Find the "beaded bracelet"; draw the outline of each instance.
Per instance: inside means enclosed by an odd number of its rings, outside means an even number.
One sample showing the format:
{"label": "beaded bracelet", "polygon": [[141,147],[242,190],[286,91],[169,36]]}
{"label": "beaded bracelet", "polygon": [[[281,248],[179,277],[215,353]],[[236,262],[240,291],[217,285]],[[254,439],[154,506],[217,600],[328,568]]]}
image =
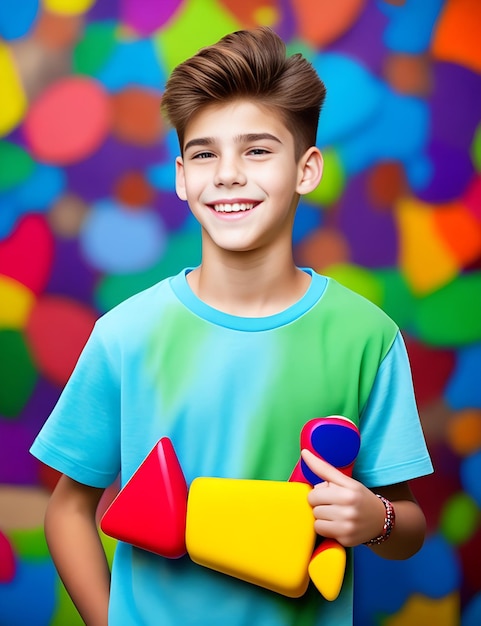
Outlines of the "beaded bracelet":
{"label": "beaded bracelet", "polygon": [[380,494],[374,494],[383,502],[386,512],[386,516],[384,522],[382,534],[364,543],[364,545],[370,546],[373,545],[379,545],[386,541],[389,537],[394,527],[395,523],[395,513],[394,508],[391,502]]}

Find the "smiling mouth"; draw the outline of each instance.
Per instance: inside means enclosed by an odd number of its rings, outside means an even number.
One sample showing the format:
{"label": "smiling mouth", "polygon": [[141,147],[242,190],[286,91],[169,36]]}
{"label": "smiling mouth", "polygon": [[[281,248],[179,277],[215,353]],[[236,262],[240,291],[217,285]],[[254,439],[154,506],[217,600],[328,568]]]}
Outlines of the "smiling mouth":
{"label": "smiling mouth", "polygon": [[212,209],[219,213],[235,213],[248,211],[254,208],[258,203],[220,203],[218,204],[210,205]]}

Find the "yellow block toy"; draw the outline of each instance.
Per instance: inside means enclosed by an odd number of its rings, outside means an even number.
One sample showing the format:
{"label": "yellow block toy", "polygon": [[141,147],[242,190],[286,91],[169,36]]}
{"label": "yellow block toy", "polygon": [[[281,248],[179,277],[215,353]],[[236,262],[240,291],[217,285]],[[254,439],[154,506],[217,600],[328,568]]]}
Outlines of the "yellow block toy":
{"label": "yellow block toy", "polygon": [[194,480],[190,486],[187,511],[186,534],[187,551],[193,561],[199,564],[290,597],[301,597],[305,592],[309,583],[308,567],[314,547],[316,536],[313,525],[312,510],[306,499],[311,487],[305,483],[228,479],[201,477]]}

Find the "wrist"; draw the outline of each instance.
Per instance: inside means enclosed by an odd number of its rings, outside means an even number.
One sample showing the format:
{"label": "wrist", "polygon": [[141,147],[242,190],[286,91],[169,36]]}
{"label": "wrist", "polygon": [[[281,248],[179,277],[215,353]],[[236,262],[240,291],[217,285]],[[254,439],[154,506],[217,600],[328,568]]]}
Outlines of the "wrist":
{"label": "wrist", "polygon": [[394,508],[392,504],[388,499],[383,496],[379,494],[374,494],[379,498],[383,504],[385,509],[385,516],[382,533],[378,536],[373,538],[363,544],[368,546],[379,545],[386,541],[390,536],[395,525],[395,513]]}

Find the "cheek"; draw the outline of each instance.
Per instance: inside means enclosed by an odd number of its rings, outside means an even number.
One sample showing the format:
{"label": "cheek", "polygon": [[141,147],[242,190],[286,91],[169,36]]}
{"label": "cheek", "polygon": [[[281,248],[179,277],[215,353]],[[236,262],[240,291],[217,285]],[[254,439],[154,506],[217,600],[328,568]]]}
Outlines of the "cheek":
{"label": "cheek", "polygon": [[185,192],[189,197],[194,197],[199,195],[205,187],[206,185],[205,167],[203,172],[199,172],[192,170],[185,172],[184,186]]}
{"label": "cheek", "polygon": [[297,182],[297,172],[293,171],[292,167],[288,167],[286,163],[282,162],[277,162],[270,167],[270,168],[263,172],[262,177],[263,184],[267,185],[271,188],[273,192],[284,193],[286,190],[294,188]]}

